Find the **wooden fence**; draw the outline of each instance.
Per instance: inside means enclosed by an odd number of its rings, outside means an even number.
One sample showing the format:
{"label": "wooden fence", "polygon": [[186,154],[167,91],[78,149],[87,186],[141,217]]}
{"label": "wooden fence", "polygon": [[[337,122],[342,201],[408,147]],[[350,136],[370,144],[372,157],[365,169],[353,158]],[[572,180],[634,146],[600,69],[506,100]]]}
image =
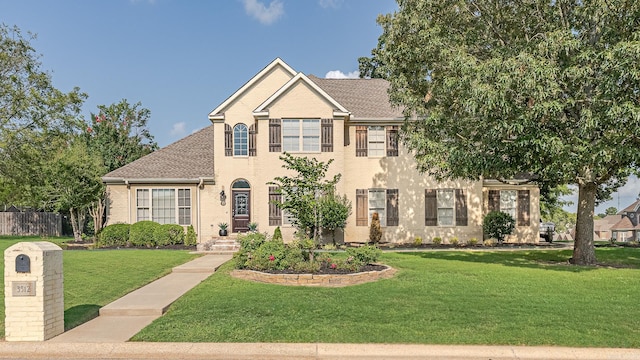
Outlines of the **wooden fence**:
{"label": "wooden fence", "polygon": [[0,235],[25,236],[61,236],[62,232],[62,217],[60,214],[41,212],[0,212]]}

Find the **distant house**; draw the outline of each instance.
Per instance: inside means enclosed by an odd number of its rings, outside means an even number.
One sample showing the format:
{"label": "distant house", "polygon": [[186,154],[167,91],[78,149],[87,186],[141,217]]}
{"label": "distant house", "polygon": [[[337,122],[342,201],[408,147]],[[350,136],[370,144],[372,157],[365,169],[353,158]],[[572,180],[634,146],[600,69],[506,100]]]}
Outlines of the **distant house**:
{"label": "distant house", "polygon": [[639,221],[640,211],[640,199],[618,213],[619,219],[611,228],[612,235],[619,241],[640,241],[640,225]]}
{"label": "distant house", "polygon": [[109,195],[106,224],[131,223],[143,220],[194,226],[201,243],[217,235],[219,223],[228,223],[231,234],[246,232],[251,221],[259,224],[259,231],[270,233],[280,226],[285,240],[292,239],[294,231],[289,218],[272,202],[281,196],[268,182],[286,173],[279,158],[285,151],[294,155],[312,157],[324,162],[334,159],[327,176],[342,174],[336,193],[346,195],[353,203],[353,210],[340,240],[351,242],[367,242],[372,213],[377,212],[380,217],[384,242],[413,242],[417,236],[428,242],[439,236],[446,241],[456,236],[461,243],[473,238],[483,240],[482,220],[485,214],[492,210],[507,212],[516,219],[516,231],[507,241],[535,243],[539,238],[539,190],[537,185],[520,181],[505,183],[490,179],[439,181],[417,171],[413,154],[398,141],[398,131],[404,120],[403,113],[391,106],[388,96],[389,83],[382,79],[323,79],[296,71],[280,59],[275,59],[208,114],[209,126],[179,141],[135,161],[104,176]]}
{"label": "distant house", "polygon": [[[594,240],[607,240],[614,239],[618,240],[614,235],[611,229],[617,223],[622,219],[622,215],[618,214],[614,215],[607,215],[603,218],[594,220]],[[618,236],[622,236],[621,232],[620,234],[615,234]]]}

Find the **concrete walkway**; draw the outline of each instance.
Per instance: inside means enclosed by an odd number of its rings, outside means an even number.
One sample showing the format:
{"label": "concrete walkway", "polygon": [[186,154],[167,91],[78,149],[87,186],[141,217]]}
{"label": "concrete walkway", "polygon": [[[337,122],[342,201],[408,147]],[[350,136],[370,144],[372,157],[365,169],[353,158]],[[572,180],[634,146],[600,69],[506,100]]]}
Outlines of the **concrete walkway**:
{"label": "concrete walkway", "polygon": [[392,359],[469,360],[623,360],[640,360],[640,349],[569,348],[563,347],[486,346],[414,345],[366,344],[331,344],[309,343],[292,344],[274,343],[98,343],[91,344],[40,342],[22,343],[0,343],[0,359],[228,359],[359,359]]}
{"label": "concrete walkway", "polygon": [[232,255],[206,255],[174,268],[172,273],[132,292],[100,309],[100,316],[92,320],[66,332],[48,341],[58,343],[112,343],[125,342],[164,313],[173,302],[215,272],[217,268],[225,262],[231,259]]}

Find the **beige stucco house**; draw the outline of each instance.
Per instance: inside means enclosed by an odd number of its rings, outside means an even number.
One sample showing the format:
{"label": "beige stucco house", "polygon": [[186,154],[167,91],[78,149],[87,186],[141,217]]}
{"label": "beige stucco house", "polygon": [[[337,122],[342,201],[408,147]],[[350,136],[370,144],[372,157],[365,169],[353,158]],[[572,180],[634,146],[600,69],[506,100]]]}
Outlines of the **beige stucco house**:
{"label": "beige stucco house", "polygon": [[492,180],[439,182],[416,171],[413,157],[397,140],[398,129],[404,121],[402,113],[390,105],[387,94],[388,82],[381,79],[323,79],[297,72],[280,59],[275,59],[209,114],[210,126],[108,174],[103,178],[109,193],[107,224],[145,220],[194,226],[200,242],[206,242],[218,234],[218,223],[228,223],[231,233],[245,232],[250,222],[258,223],[260,231],[271,233],[280,225],[285,240],[292,238],[294,230],[278,208],[270,202],[278,196],[268,182],[285,173],[279,156],[285,151],[298,156],[309,156],[325,162],[333,158],[328,175],[342,174],[336,193],[346,194],[353,204],[353,210],[341,239],[348,242],[364,242],[368,240],[370,218],[373,212],[380,213],[384,242],[413,242],[417,236],[428,242],[436,236],[446,240],[456,236],[462,243],[472,238],[482,240],[482,216],[493,209],[511,213],[518,220],[515,234],[507,241],[538,242],[539,190],[534,184],[508,184]]}

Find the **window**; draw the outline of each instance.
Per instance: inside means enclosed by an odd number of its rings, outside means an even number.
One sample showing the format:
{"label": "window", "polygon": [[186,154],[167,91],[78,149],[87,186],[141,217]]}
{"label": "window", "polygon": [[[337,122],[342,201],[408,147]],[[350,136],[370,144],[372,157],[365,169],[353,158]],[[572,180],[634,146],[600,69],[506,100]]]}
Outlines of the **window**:
{"label": "window", "polygon": [[191,225],[191,202],[190,189],[178,189],[178,225]]}
{"label": "window", "polygon": [[152,189],[152,220],[161,224],[165,224],[176,223],[175,193],[175,189]]}
{"label": "window", "polygon": [[233,138],[233,156],[248,156],[248,127],[244,124],[240,123],[234,127]]}
{"label": "window", "polygon": [[146,220],[150,220],[150,212],[149,193],[149,189],[137,189],[137,201],[136,199],[137,206],[137,220],[140,221]]}
{"label": "window", "polygon": [[466,192],[462,189],[425,189],[425,226],[468,226]]}
{"label": "window", "polygon": [[488,211],[502,211],[512,216],[516,221],[517,226],[531,226],[530,211],[530,194],[529,190],[488,190]]}
{"label": "window", "polygon": [[149,220],[157,222],[161,224],[170,224],[191,225],[191,200],[190,189],[160,189],[138,189],[136,193],[137,221]]}
{"label": "window", "polygon": [[381,226],[386,226],[386,191],[383,189],[370,189],[368,194],[369,212],[368,217],[370,225],[372,217],[374,212],[377,212],[379,216]]}
{"label": "window", "polygon": [[500,190],[500,211],[511,215],[513,219],[516,219],[516,208],[517,190]]}
{"label": "window", "polygon": [[437,220],[438,226],[451,226],[455,225],[454,220],[454,203],[455,203],[453,190],[437,190]]}
{"label": "window", "polygon": [[385,146],[386,134],[384,126],[368,126],[368,153],[369,157],[383,157],[385,154]]}
{"label": "window", "polygon": [[320,152],[320,131],[321,133],[320,119],[282,119],[282,142],[283,150],[289,152]]}
{"label": "window", "polygon": [[398,156],[398,126],[356,126],[356,144],[355,148],[357,157],[371,157]]}
{"label": "window", "polygon": [[381,226],[399,226],[399,200],[398,189],[356,189],[356,226],[369,226],[374,212],[378,212]]}

